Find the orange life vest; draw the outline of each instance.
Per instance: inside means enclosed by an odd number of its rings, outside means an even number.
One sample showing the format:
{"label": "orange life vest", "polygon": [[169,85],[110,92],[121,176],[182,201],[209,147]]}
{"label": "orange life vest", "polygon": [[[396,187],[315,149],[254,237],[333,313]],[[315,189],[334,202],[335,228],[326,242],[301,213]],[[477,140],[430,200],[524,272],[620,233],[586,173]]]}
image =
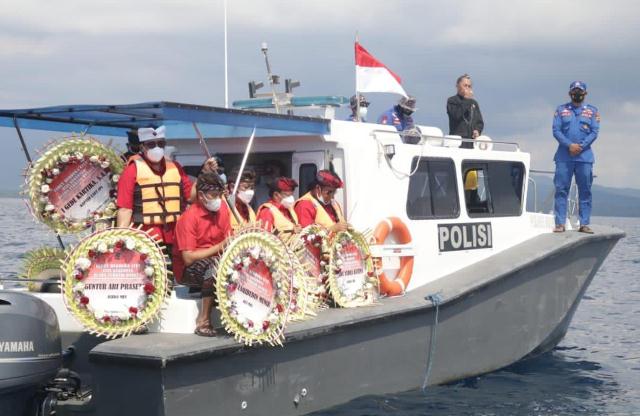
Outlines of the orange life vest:
{"label": "orange life vest", "polygon": [[288,208],[287,210],[293,219],[293,222],[282,213],[276,206],[269,202],[267,202],[258,207],[258,213],[263,209],[268,209],[271,213],[274,220],[273,224],[273,228],[279,232],[292,231],[298,223],[297,215],[293,209],[294,208]]}
{"label": "orange life vest", "polygon": [[181,178],[180,173],[175,163],[167,160],[165,173],[161,176],[153,172],[151,168],[142,157],[130,157],[129,163],[136,163],[136,187],[134,194],[133,222],[137,224],[163,224],[176,222],[182,212],[183,205],[181,189]]}
{"label": "orange life vest", "polygon": [[[336,223],[327,212],[324,207],[311,193],[312,192],[308,192],[297,201],[296,200],[296,204],[300,201],[306,200],[307,201],[311,201],[316,209],[314,223],[329,228]],[[331,200],[331,204],[337,214],[339,222],[343,222],[344,220],[343,214],[340,206],[335,200]]]}

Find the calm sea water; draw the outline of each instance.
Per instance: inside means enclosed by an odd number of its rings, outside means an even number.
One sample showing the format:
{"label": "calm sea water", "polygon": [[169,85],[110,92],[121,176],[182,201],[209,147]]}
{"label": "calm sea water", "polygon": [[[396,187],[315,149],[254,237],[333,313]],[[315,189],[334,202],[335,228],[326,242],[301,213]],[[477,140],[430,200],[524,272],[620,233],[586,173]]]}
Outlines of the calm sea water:
{"label": "calm sea water", "polygon": [[[618,243],[598,273],[583,299],[566,337],[555,350],[531,360],[513,365],[503,370],[450,385],[429,388],[426,393],[415,391],[394,395],[365,397],[317,414],[317,416],[452,415],[640,415],[640,218],[595,218],[594,223],[613,225],[626,231],[628,236]],[[32,220],[25,205],[20,199],[0,199],[0,276],[16,272],[26,251],[45,245],[56,246],[57,242],[53,234]]]}

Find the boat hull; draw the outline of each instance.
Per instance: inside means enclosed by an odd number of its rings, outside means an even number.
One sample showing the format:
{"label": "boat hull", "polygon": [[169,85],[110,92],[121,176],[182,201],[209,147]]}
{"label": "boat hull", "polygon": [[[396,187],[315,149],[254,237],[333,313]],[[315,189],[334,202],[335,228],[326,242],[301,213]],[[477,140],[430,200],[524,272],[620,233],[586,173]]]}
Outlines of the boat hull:
{"label": "boat hull", "polygon": [[[284,348],[263,347],[251,348],[242,347],[229,338],[205,339],[191,335],[157,334],[111,341],[98,345],[90,354],[96,384],[95,411],[101,415],[174,415],[231,414],[254,415],[274,414],[287,415],[304,414],[343,403],[361,396],[406,391],[422,386],[430,363],[427,384],[432,385],[454,381],[500,369],[526,357],[551,349],[562,339],[581,298],[606,256],[624,233],[610,229],[600,229],[595,237],[571,232],[560,235],[544,235],[493,256],[489,259],[413,291],[401,298],[384,299],[375,307],[350,309],[332,309],[322,312],[317,319],[291,325]],[[437,309],[425,296],[437,294],[443,300]]]}

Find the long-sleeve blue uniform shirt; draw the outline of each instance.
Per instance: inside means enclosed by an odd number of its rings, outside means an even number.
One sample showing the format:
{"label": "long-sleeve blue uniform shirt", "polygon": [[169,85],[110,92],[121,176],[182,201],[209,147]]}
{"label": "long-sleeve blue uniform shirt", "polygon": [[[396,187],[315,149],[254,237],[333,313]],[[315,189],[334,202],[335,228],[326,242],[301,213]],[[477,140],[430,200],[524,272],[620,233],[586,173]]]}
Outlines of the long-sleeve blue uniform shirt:
{"label": "long-sleeve blue uniform shirt", "polygon": [[[566,161],[594,163],[594,155],[590,145],[598,138],[600,122],[600,116],[596,107],[588,104],[585,104],[575,107],[571,102],[558,106],[554,115],[553,124],[553,134],[559,145],[554,157],[554,161],[568,162]],[[576,143],[580,145],[582,149],[581,153],[575,156],[571,156],[569,152],[569,147],[571,143]]]}

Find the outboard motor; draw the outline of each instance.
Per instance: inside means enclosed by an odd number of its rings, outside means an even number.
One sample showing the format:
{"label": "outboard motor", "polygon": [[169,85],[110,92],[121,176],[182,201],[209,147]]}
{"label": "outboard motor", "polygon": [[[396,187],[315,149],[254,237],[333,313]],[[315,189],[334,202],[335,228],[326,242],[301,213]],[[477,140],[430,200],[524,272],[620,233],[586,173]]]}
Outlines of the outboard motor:
{"label": "outboard motor", "polygon": [[62,357],[61,340],[57,317],[53,309],[45,302],[34,296],[25,293],[0,290],[0,416],[17,416],[42,414],[43,401],[48,397],[46,390],[62,366]]}

